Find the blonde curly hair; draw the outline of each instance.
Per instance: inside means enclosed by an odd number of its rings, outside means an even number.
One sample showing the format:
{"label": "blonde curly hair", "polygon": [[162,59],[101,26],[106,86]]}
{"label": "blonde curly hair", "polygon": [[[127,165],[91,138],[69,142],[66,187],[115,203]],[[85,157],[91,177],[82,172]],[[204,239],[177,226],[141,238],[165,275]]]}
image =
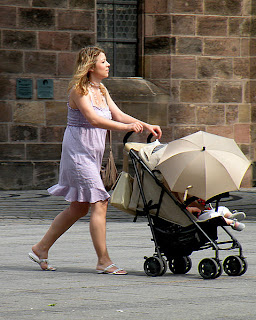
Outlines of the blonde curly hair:
{"label": "blonde curly hair", "polygon": [[[95,67],[97,60],[97,58],[100,53],[104,53],[105,54],[104,50],[100,48],[95,46],[96,47],[88,47],[82,48],[79,52],[77,56],[74,72],[72,79],[69,83],[68,90],[69,91],[74,87],[78,92],[78,93],[82,95],[87,95],[88,93],[89,79],[89,70]],[[100,84],[100,88],[101,92],[105,95],[106,94],[106,90],[103,84]]]}

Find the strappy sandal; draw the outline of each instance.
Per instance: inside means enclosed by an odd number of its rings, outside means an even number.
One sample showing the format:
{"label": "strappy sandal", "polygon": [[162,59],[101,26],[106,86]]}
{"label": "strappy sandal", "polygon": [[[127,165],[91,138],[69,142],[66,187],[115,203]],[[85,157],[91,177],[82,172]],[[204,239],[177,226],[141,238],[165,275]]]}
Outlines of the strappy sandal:
{"label": "strappy sandal", "polygon": [[[41,269],[44,271],[54,271],[57,269],[48,264],[48,259],[39,259],[39,257],[33,252],[31,252],[28,254],[30,259],[40,265]],[[47,263],[47,268],[44,268],[44,270],[41,266],[41,263],[44,263],[42,262]]]}
{"label": "strappy sandal", "polygon": [[[123,269],[116,266],[118,265],[114,264],[112,264],[110,265],[103,270],[100,270],[96,269],[97,273],[100,274],[106,274],[121,275],[125,275],[128,273]],[[109,271],[107,271],[113,267],[114,267],[118,268],[112,272]],[[125,271],[125,273],[117,273],[121,271]]]}

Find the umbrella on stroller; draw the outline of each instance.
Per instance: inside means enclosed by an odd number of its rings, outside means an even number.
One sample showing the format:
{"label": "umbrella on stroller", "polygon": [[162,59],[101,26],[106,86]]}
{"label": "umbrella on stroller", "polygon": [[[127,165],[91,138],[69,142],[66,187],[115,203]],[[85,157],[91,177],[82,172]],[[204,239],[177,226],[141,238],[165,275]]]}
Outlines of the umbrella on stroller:
{"label": "umbrella on stroller", "polygon": [[212,197],[222,193],[239,189],[243,176],[249,167],[250,163],[233,139],[228,138],[200,131],[169,143],[159,162],[157,167],[163,175],[169,186],[172,191],[184,193],[189,186],[189,194],[207,200]]}

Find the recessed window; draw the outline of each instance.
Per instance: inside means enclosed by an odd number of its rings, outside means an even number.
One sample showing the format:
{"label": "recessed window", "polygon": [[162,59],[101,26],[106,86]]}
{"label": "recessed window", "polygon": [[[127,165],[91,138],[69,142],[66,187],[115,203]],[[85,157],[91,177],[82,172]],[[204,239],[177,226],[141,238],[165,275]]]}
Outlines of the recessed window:
{"label": "recessed window", "polygon": [[137,75],[137,49],[138,37],[137,33],[138,17],[138,6],[137,1],[131,0],[122,1],[120,0],[97,0],[97,44],[105,50],[108,60],[111,65],[110,72],[110,76],[121,77],[132,77]]}

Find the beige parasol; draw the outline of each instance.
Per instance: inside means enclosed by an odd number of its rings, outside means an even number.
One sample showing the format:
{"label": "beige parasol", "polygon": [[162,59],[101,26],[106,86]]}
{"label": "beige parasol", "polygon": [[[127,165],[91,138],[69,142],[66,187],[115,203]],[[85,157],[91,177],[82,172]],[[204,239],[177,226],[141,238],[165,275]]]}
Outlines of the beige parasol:
{"label": "beige parasol", "polygon": [[170,142],[159,162],[157,168],[161,171],[171,190],[178,192],[184,193],[189,186],[189,194],[203,199],[207,200],[216,195],[230,191],[238,190],[240,186],[243,177],[250,165],[250,163],[233,139],[228,138],[201,131],[195,133],[177,140]]}

